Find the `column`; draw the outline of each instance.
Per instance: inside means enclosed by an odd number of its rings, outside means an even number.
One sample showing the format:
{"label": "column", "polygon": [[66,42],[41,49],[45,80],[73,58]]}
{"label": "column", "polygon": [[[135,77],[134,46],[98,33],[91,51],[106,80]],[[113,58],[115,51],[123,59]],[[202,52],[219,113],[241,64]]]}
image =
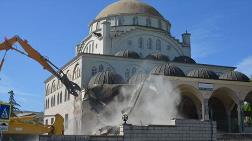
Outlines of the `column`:
{"label": "column", "polygon": [[227,109],[227,119],[228,123],[227,121],[228,125],[228,132],[231,133],[232,132],[231,125],[231,114],[230,110]]}
{"label": "column", "polygon": [[210,99],[203,99],[202,108],[202,120],[209,120],[209,113],[208,100]]}
{"label": "column", "polygon": [[242,110],[243,101],[240,101],[237,106],[237,112],[238,116],[237,114],[238,118],[238,128],[240,133],[243,132],[244,125],[243,120],[243,108]]}

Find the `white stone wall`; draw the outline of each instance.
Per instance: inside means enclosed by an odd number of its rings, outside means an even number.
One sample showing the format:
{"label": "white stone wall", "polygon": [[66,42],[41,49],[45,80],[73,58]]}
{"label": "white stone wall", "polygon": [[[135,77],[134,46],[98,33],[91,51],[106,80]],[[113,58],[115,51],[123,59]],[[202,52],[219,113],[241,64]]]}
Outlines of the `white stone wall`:
{"label": "white stone wall", "polygon": [[[68,114],[68,128],[65,128],[65,134],[73,134],[75,128],[76,122],[75,124],[74,105],[75,99],[73,95],[68,94],[68,93],[64,85],[58,81],[58,79],[54,77],[53,77],[46,82],[45,83],[46,88],[45,95],[45,108],[44,115],[45,113],[44,124],[46,124],[46,121],[49,125],[50,124],[52,119],[54,120],[54,115],[58,113],[59,114],[60,114],[64,119],[66,114]],[[81,86],[81,79],[84,78],[80,75],[82,74],[81,70],[82,66],[82,62],[81,58],[77,58],[74,60],[69,64],[63,68],[63,72],[67,75],[70,80]],[[53,83],[55,82],[56,87],[52,89]],[[79,72],[76,72],[77,71],[77,67],[79,67]],[[60,96],[62,93],[62,98],[60,101]],[[59,96],[59,103],[58,100],[58,94]],[[78,75],[77,77],[77,73],[79,73]],[[54,99],[55,96],[55,101]],[[74,72],[75,69],[75,73]]]}
{"label": "white stone wall", "polygon": [[[171,60],[178,56],[184,56],[184,55],[188,56],[188,54],[184,54],[184,53],[180,44],[170,38],[164,33],[151,30],[138,29],[138,30],[129,31],[128,33],[112,40],[112,50],[111,55],[114,55],[116,52],[127,49],[128,50],[137,52],[141,57],[141,58],[145,58],[148,55],[152,53],[160,53],[169,57]],[[151,41],[151,46],[147,46],[149,41]],[[160,48],[158,47],[157,42],[160,41]],[[140,44],[140,40],[142,40],[142,45]]]}
{"label": "white stone wall", "polygon": [[[181,56],[183,55],[191,57],[191,47],[182,47],[182,43],[177,39],[171,36],[170,35],[170,23],[162,18],[156,17],[152,17],[144,15],[120,15],[118,16],[113,16],[97,20],[90,24],[90,31],[88,37],[86,38],[78,45],[76,50],[77,52],[76,54],[83,52],[83,53],[104,54],[109,55],[113,55],[118,51],[127,49],[129,50],[139,52],[140,56],[145,57],[151,53],[158,52],[167,55],[172,59],[177,56]],[[106,22],[110,23],[110,30],[106,30],[104,33],[104,28],[103,23]],[[152,47],[148,49],[147,44],[149,37],[152,41]],[[139,38],[143,38],[143,47],[139,49]],[[157,40],[160,40],[161,44],[161,50],[157,48]],[[149,19],[152,24],[147,26],[146,19]],[[93,32],[97,33],[101,35],[100,37],[95,36]],[[110,34],[110,37],[106,36]],[[133,19],[137,19],[137,24],[136,20]]]}

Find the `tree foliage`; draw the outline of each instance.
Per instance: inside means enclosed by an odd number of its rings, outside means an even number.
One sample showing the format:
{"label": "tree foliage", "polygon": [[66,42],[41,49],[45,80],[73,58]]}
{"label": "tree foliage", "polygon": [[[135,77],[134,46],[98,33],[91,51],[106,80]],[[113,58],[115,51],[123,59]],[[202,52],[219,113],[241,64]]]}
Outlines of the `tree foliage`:
{"label": "tree foliage", "polygon": [[252,105],[248,102],[244,102],[243,105],[242,110],[243,108],[244,114],[244,119],[245,117],[244,121],[245,125],[251,126],[252,124]]}
{"label": "tree foliage", "polygon": [[9,96],[9,103],[11,106],[11,116],[15,116],[15,112],[18,111],[20,111],[19,107],[22,107],[16,102],[15,97],[15,95],[13,91],[14,90],[12,90],[8,92]]}

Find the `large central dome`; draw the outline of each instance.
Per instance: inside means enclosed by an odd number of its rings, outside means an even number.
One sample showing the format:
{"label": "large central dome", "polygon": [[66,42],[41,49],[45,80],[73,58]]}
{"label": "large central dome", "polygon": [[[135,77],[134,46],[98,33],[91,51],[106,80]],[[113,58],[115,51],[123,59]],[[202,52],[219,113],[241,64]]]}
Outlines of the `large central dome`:
{"label": "large central dome", "polygon": [[120,0],[114,3],[113,3],[105,8],[100,12],[96,18],[97,19],[98,19],[112,15],[127,14],[146,14],[152,16],[157,16],[163,18],[162,16],[156,9],[149,5],[145,3],[141,2],[137,0]]}

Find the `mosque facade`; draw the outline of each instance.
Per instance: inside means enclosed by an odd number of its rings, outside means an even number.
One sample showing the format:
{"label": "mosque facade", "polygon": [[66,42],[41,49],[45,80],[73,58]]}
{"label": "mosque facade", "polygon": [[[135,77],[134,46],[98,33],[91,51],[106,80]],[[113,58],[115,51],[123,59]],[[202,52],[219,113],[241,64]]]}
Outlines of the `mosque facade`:
{"label": "mosque facade", "polygon": [[[97,99],[104,103],[109,103],[110,99],[119,94],[118,87],[122,85],[131,86],[143,81],[148,74],[162,76],[174,86],[174,89],[180,90],[181,100],[178,106],[178,111],[185,119],[214,120],[217,124],[217,130],[220,132],[241,132],[245,131],[246,125],[245,121],[246,117],[242,108],[245,102],[252,103],[252,84],[247,76],[240,72],[235,71],[235,67],[204,64],[198,63],[191,58],[191,44],[190,40],[191,34],[187,32],[183,33],[181,39],[175,38],[171,33],[171,23],[164,17],[153,7],[137,0],[121,0],[106,6],[89,25],[89,33],[75,48],[76,52],[75,57],[64,65],[62,69],[67,75],[69,79],[78,84],[82,90],[81,95],[77,98],[69,94],[63,85],[56,77],[52,76],[45,80],[45,113],[44,124],[51,124],[55,121],[51,115],[58,113],[65,117],[65,134],[74,134],[83,128],[83,120],[76,120],[76,115],[85,119],[88,113],[86,111],[89,106],[84,101],[80,104],[76,101],[84,99],[87,92],[100,93]],[[79,109],[75,107],[82,105]],[[105,90],[100,87],[107,87]],[[99,112],[96,108],[93,110]]]}

